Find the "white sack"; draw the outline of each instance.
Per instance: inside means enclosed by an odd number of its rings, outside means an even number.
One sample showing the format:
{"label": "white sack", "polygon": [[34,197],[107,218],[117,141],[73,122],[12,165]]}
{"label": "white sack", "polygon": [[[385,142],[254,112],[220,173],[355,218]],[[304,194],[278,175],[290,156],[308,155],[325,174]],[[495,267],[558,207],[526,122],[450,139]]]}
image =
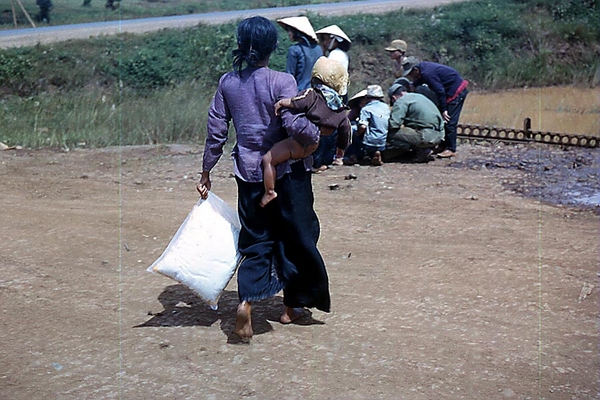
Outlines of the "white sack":
{"label": "white sack", "polygon": [[180,227],[164,252],[147,270],[167,276],[188,287],[209,304],[213,309],[217,309],[219,297],[233,275],[240,259],[240,255],[237,249],[240,226],[238,213],[210,191],[207,200],[199,200]]}

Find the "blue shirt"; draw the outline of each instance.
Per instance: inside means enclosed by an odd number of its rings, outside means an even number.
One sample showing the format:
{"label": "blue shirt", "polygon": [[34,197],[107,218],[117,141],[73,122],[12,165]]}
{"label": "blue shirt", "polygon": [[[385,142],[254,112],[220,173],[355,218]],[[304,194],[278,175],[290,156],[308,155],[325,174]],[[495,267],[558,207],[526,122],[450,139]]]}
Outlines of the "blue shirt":
{"label": "blue shirt", "polygon": [[444,65],[431,62],[422,61],[417,66],[420,72],[420,77],[414,84],[425,84],[436,94],[441,113],[447,109],[447,99],[454,95],[463,81],[463,79],[457,71],[450,67]]}
{"label": "blue shirt", "polygon": [[301,41],[289,47],[287,55],[285,72],[291,74],[295,79],[297,83],[297,90],[300,91],[310,87],[312,69],[317,59],[323,55],[321,47],[315,43],[310,43],[303,37]]}
{"label": "blue shirt", "polygon": [[370,146],[377,147],[385,146],[388,132],[388,123],[390,115],[390,110],[388,105],[382,101],[376,100],[372,100],[360,110],[359,125],[363,125],[367,127],[363,137],[363,144]]}

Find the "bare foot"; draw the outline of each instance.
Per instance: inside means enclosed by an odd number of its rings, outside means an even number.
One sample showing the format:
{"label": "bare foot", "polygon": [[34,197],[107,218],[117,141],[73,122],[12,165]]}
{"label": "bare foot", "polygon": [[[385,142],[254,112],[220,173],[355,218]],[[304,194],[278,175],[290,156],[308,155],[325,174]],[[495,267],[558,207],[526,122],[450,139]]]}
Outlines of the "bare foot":
{"label": "bare foot", "polygon": [[329,168],[325,165],[323,165],[317,168],[313,168],[312,170],[312,173],[318,174],[328,169]]}
{"label": "bare foot", "polygon": [[250,302],[244,301],[238,306],[237,312],[235,329],[234,333],[241,337],[243,339],[249,339],[253,336],[253,332],[251,322],[251,306]]}
{"label": "bare foot", "polygon": [[283,324],[289,324],[302,317],[306,315],[307,311],[303,308],[296,308],[288,307],[286,306],[283,313],[280,318],[280,322]]}
{"label": "bare foot", "polygon": [[273,200],[277,197],[277,193],[273,190],[268,190],[270,191],[265,192],[259,204],[260,204],[261,207],[265,207],[269,202]]}
{"label": "bare foot", "polygon": [[375,166],[379,166],[383,165],[382,157],[380,151],[376,151],[374,155],[371,160],[371,165]]}

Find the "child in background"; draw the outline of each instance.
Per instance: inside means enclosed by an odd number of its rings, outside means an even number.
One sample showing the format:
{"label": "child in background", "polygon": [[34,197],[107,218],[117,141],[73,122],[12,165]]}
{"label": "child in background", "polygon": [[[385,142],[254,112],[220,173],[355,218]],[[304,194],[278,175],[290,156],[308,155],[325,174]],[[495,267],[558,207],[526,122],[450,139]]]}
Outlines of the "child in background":
{"label": "child in background", "polygon": [[[344,104],[340,95],[346,88],[348,81],[348,74],[343,66],[338,62],[321,56],[316,62],[312,71],[311,87],[300,92],[296,97],[279,100],[275,105],[275,113],[279,116],[279,111],[282,107],[305,113],[307,118],[319,128],[321,136],[330,136],[336,129],[338,132],[336,157],[343,158],[345,149],[349,145],[351,134],[350,122],[347,117],[347,108]],[[265,192],[260,202],[260,206],[264,207],[271,201],[277,197],[275,190],[276,172],[275,165],[289,160],[306,158],[318,148],[318,143],[311,145],[305,146],[290,137],[275,144],[263,157],[262,161]]]}
{"label": "child in background", "polygon": [[356,130],[354,134],[354,140],[351,147],[347,152],[348,157],[344,159],[344,165],[352,165],[362,161],[366,157],[370,159],[371,165],[378,166],[383,165],[381,153],[385,148],[388,129],[388,122],[390,115],[390,110],[388,105],[383,102],[384,94],[380,85],[369,85],[365,91],[361,91],[351,99],[358,103],[356,108],[360,110]]}

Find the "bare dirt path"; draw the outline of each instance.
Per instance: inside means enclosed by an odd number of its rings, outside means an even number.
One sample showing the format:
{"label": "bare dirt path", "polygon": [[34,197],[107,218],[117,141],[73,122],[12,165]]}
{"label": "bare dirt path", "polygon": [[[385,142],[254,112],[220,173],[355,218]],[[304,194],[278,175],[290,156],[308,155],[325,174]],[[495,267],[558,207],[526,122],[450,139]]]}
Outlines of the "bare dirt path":
{"label": "bare dirt path", "polygon": [[[283,326],[276,322],[281,306],[281,297],[257,304],[252,344],[229,344],[237,302],[235,280],[226,288],[218,311],[212,311],[185,288],[167,278],[147,273],[145,268],[158,257],[197,199],[193,186],[200,166],[201,148],[193,146],[145,147],[97,150],[0,152],[1,189],[0,260],[0,399],[380,399],[596,399],[599,393],[598,280],[598,216],[589,211],[549,205],[516,195],[505,183],[520,180],[527,171],[505,168],[459,167],[482,154],[480,148],[463,144],[455,161],[437,160],[426,165],[386,164],[381,167],[337,167],[313,176],[317,210],[322,223],[321,250],[329,268],[333,306],[330,314],[318,312],[297,324]],[[236,197],[230,160],[223,159],[214,172],[213,191],[233,205]],[[345,180],[351,172],[357,179]]]}
{"label": "bare dirt path", "polygon": [[97,36],[112,35],[123,33],[142,33],[167,29],[191,27],[200,24],[221,24],[238,20],[252,16],[261,15],[267,18],[273,19],[310,13],[333,16],[365,13],[372,14],[384,13],[403,8],[427,8],[464,0],[391,0],[366,0],[349,2],[317,4],[297,6],[256,9],[175,16],[171,17],[151,18],[68,25],[63,26],[31,28],[6,31],[0,31],[0,48],[30,46],[74,39],[84,39]]}

